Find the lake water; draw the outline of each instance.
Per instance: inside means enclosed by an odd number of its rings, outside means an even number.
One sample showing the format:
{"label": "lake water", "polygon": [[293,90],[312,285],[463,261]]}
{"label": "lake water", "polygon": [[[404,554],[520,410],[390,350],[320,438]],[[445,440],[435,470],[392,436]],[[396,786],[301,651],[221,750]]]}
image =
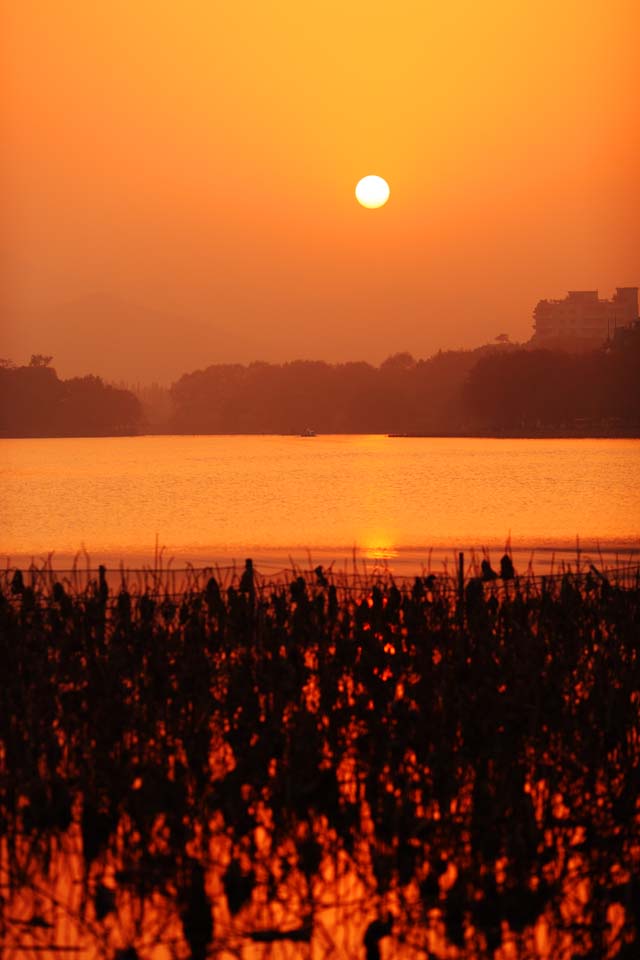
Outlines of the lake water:
{"label": "lake water", "polygon": [[640,441],[630,440],[546,440],[458,438],[391,438],[384,436],[320,436],[313,438],[270,436],[146,436],[145,437],[0,440],[0,552],[17,563],[54,553],[54,566],[65,567],[83,546],[94,563],[152,564],[157,543],[174,565],[189,561],[201,565],[252,556],[259,570],[288,566],[288,557],[307,565],[309,550],[315,562],[344,564],[356,552],[363,561],[405,568],[436,565],[456,550],[490,550],[495,561],[510,534],[514,552],[526,557],[533,551],[536,564],[550,562],[550,554],[575,554],[577,536],[584,550],[629,553],[640,544]]}

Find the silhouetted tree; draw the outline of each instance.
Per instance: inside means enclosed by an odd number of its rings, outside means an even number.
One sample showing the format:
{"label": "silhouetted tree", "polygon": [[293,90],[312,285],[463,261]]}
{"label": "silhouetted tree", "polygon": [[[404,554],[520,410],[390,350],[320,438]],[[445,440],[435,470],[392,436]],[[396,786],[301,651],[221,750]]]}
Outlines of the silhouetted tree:
{"label": "silhouetted tree", "polygon": [[480,359],[469,372],[463,390],[465,406],[476,427],[527,430],[558,428],[571,429],[589,422],[594,426],[612,421],[631,427],[640,421],[640,330],[624,330],[608,348],[589,353],[571,354],[548,350],[520,350],[488,354]]}
{"label": "silhouetted tree", "polygon": [[432,435],[470,435],[492,431],[503,433],[636,431],[640,422],[640,329],[620,329],[606,349],[580,354],[526,348],[506,341],[501,334],[495,343],[470,351],[442,351],[423,361],[406,352],[393,353],[378,368],[366,362],[331,363],[303,360],[286,363],[217,364],[184,375],[168,390],[157,386],[133,392],[105,384],[95,375],[60,381],[50,365],[51,357],[35,354],[27,367],[13,367],[10,361],[0,361],[0,435],[108,434],[137,432],[141,423],[155,432],[224,434],[239,433],[299,434],[310,428],[320,433],[402,433]]}
{"label": "silhouetted tree", "polygon": [[461,413],[460,393],[464,378],[477,357],[475,353],[459,352],[440,356],[429,361],[417,361],[408,353],[393,354],[377,368],[365,362],[352,362],[332,365],[316,361],[298,361],[282,364],[253,363],[245,367],[237,365],[216,365],[182,376],[170,390],[174,410],[171,428],[178,432],[239,433],[298,433],[310,427],[322,433],[339,432],[423,432],[459,429]]}
{"label": "silhouetted tree", "polygon": [[53,359],[53,356],[49,355],[37,354],[33,354],[30,359],[29,366],[39,368],[48,367]]}
{"label": "silhouetted tree", "polygon": [[55,371],[49,364],[52,358],[35,354],[27,367],[0,367],[0,436],[86,436],[136,433],[141,416],[141,404],[131,392],[106,385],[99,377],[91,376],[60,380]]}

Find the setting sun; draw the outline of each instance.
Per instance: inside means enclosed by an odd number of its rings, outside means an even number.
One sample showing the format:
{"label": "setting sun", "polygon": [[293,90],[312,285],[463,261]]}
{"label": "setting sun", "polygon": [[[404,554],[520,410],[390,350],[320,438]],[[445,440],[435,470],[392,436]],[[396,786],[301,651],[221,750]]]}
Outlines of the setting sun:
{"label": "setting sun", "polygon": [[370,209],[375,209],[381,207],[389,200],[390,190],[388,183],[381,177],[374,175],[368,175],[361,179],[356,186],[355,191],[356,198],[361,205]]}

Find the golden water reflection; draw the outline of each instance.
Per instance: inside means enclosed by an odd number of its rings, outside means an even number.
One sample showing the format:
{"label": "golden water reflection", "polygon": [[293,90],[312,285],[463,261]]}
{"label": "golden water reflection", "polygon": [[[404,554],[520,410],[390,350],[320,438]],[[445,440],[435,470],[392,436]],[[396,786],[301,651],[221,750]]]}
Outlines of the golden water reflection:
{"label": "golden water reflection", "polygon": [[640,543],[640,442],[632,440],[503,440],[472,438],[299,437],[178,437],[95,438],[0,441],[0,512],[3,522],[0,550],[16,559],[55,553],[59,564],[85,546],[92,558],[110,563],[150,561],[157,541],[167,560],[202,562],[252,556],[260,563],[281,567],[289,555],[305,559],[307,549],[323,563],[350,557],[355,549],[373,561],[424,562],[430,548],[451,554],[456,549],[502,549],[510,534],[514,549],[546,551],[575,548],[577,536],[589,549],[629,548]]}
{"label": "golden water reflection", "polygon": [[387,534],[374,532],[362,535],[359,539],[361,546],[361,554],[364,559],[378,563],[383,565],[395,559],[399,556],[399,552],[395,544],[394,538]]}

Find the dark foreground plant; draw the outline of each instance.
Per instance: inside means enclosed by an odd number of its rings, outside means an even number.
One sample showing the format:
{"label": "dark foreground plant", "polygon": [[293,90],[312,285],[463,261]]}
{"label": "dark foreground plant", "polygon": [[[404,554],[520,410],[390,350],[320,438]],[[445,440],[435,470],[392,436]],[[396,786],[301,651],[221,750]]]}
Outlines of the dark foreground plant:
{"label": "dark foreground plant", "polygon": [[0,719],[2,945],[8,955],[70,949],[125,960],[152,957],[161,943],[175,956],[195,959],[267,949],[279,956],[339,951],[376,960],[391,942],[396,956],[498,957],[506,946],[515,957],[631,958],[640,955],[640,662],[640,595],[637,571],[627,570],[623,579],[591,572],[541,579],[498,579],[488,565],[462,589],[443,577],[335,579],[324,570],[267,583],[248,564],[242,576],[192,575],[178,592],[168,576],[111,587],[103,571],[80,590],[62,578],[6,574],[0,599],[2,689]]}

